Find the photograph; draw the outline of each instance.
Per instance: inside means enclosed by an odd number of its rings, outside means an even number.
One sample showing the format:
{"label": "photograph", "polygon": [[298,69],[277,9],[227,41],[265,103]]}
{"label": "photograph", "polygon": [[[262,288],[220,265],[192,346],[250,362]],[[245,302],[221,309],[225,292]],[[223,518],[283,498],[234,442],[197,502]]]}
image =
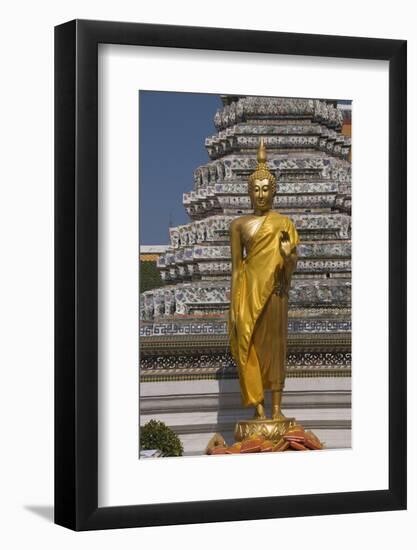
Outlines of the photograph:
{"label": "photograph", "polygon": [[78,531],[303,517],[403,510],[407,507],[406,260],[406,41],[401,39],[256,30],[75,19],[57,27],[55,38],[55,431],[55,523]]}
{"label": "photograph", "polygon": [[139,349],[139,458],[339,449],[351,447],[351,370],[351,253],[352,100],[345,98],[276,97],[139,90],[139,286],[140,290]]}
{"label": "photograph", "polygon": [[143,550],[213,550],[218,547],[253,550],[263,547],[317,550],[408,549],[417,535],[417,439],[414,434],[417,416],[417,284],[417,214],[417,165],[413,154],[417,149],[417,37],[413,2],[337,4],[329,0],[288,2],[218,1],[191,4],[189,0],[140,2],[85,0],[31,2],[21,0],[3,5],[1,113],[2,135],[2,278],[1,413],[2,423],[0,548],[7,550]]}

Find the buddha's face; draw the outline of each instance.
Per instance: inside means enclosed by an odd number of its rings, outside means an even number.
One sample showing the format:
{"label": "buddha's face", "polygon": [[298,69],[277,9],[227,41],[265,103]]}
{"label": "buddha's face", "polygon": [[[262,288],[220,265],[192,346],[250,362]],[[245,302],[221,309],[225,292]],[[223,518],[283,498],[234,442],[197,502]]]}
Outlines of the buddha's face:
{"label": "buddha's face", "polygon": [[273,197],[273,188],[271,182],[266,178],[262,180],[255,179],[254,183],[250,192],[250,196],[253,208],[255,212],[261,213],[269,211],[272,207]]}

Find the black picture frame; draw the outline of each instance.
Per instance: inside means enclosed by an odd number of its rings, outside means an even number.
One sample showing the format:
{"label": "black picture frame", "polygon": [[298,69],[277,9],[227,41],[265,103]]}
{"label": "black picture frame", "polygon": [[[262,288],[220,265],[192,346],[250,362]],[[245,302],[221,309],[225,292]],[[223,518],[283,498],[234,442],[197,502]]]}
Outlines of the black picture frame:
{"label": "black picture frame", "polygon": [[[75,20],[55,27],[55,509],[55,523],[76,530],[85,530],[225,521],[378,511],[406,509],[406,111],[406,40],[394,40],[210,28],[205,28],[97,21]],[[254,498],[112,507],[98,507],[98,314],[98,130],[98,43],[199,49],[380,60],[389,61],[389,443],[389,488],[385,490]]]}

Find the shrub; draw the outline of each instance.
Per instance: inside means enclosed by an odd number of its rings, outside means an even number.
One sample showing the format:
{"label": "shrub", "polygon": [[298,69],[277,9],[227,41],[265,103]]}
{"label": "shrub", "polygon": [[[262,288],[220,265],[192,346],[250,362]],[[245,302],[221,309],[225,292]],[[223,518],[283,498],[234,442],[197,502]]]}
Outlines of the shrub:
{"label": "shrub", "polygon": [[178,436],[174,432],[174,431],[161,421],[151,420],[140,429],[140,441],[141,449],[146,450],[158,449],[162,452],[163,456],[183,456],[183,446]]}
{"label": "shrub", "polygon": [[149,290],[161,287],[164,283],[158,270],[156,261],[146,261],[140,260],[140,291],[141,293]]}

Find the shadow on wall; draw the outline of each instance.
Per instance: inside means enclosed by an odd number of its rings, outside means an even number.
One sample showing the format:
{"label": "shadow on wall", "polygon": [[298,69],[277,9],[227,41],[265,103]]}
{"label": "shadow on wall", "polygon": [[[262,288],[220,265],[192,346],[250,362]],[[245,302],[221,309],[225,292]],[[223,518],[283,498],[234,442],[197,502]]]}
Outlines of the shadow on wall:
{"label": "shadow on wall", "polygon": [[44,519],[51,523],[55,522],[54,521],[54,507],[51,505],[26,505],[25,504],[24,509]]}

